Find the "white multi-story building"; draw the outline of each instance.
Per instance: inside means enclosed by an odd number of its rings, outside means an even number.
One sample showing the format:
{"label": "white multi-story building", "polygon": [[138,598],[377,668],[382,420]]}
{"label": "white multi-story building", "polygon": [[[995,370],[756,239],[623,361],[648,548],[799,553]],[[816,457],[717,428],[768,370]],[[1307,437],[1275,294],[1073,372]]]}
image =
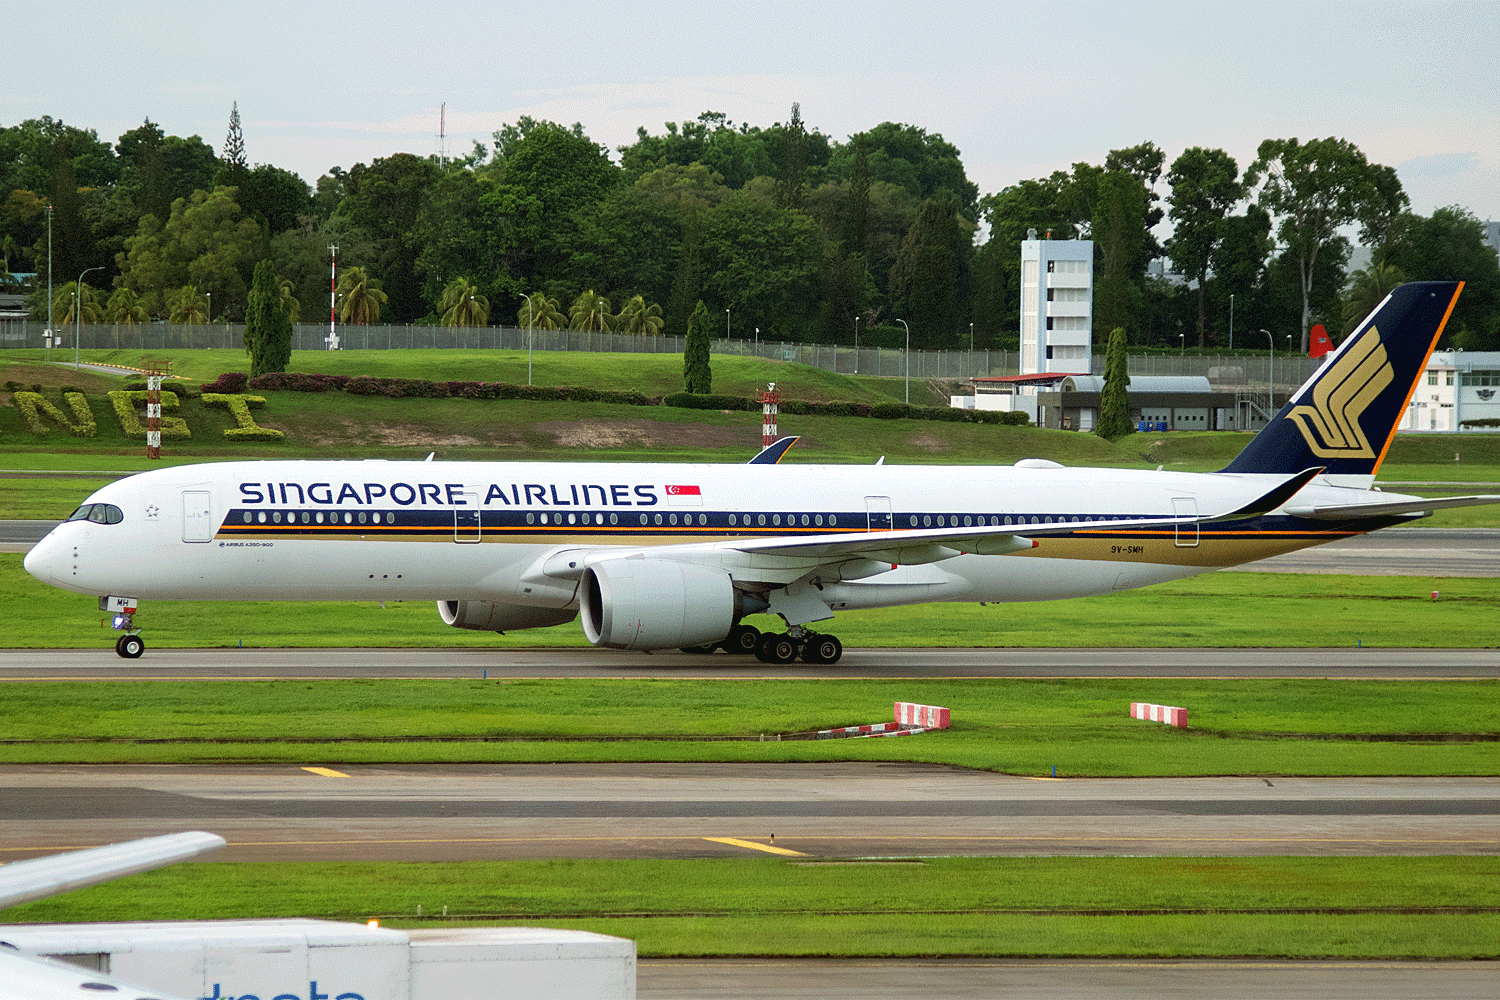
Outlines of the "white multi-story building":
{"label": "white multi-story building", "polygon": [[1021,244],[1020,343],[1020,372],[1023,376],[1053,372],[1086,374],[1091,373],[1093,241],[1037,239],[1033,229]]}
{"label": "white multi-story building", "polygon": [[[1432,353],[1424,377],[1420,379],[1399,428],[1403,431],[1452,432],[1462,430],[1465,420],[1500,419],[1500,352],[1441,351]],[[1495,428],[1470,428],[1488,430]]]}

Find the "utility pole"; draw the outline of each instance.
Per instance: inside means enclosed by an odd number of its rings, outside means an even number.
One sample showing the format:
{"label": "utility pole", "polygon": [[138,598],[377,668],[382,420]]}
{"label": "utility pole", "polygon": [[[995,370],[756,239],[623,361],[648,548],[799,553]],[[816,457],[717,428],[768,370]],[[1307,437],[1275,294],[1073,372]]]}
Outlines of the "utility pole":
{"label": "utility pole", "polygon": [[44,339],[44,348],[50,348],[53,329],[53,302],[52,279],[52,231],[53,205],[46,206],[48,225],[48,291],[47,295],[48,305],[48,319]]}
{"label": "utility pole", "polygon": [[334,350],[338,348],[338,342],[336,332],[336,265],[337,245],[329,245],[331,257],[330,272],[330,328],[327,340],[329,350]]}

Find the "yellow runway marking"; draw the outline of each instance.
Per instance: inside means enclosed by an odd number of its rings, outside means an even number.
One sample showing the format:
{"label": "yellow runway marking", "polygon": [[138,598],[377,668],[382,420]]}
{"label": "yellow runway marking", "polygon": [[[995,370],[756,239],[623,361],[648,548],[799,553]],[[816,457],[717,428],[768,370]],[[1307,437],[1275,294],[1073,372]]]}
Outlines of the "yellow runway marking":
{"label": "yellow runway marking", "polygon": [[707,837],[705,840],[778,855],[796,857],[807,857],[811,856],[804,853],[757,842],[733,838]]}
{"label": "yellow runway marking", "polygon": [[342,772],[328,768],[320,767],[304,767],[301,769],[318,775],[327,777],[346,778],[351,776]]}

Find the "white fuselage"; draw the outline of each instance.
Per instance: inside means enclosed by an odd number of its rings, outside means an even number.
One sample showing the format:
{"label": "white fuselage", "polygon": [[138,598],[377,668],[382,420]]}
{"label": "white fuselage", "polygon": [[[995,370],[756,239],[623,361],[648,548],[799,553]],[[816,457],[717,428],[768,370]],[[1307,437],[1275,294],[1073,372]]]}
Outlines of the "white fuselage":
{"label": "white fuselage", "polygon": [[[669,551],[683,561],[721,567],[754,583],[756,555],[735,550],[738,540],[990,524],[1024,536],[1027,524],[1197,516],[1232,510],[1283,477],[1072,468],[338,461],[266,461],[195,465],[151,471],[105,486],[86,502],[119,508],[119,523],[85,519],[63,522],[27,555],[26,570],[48,583],[85,594],[126,594],[142,600],[473,600],[556,608],[575,606],[577,575],[551,569],[567,556]],[[959,555],[825,586],[822,597],[833,610],[935,601],[1023,601],[1079,596],[1144,586],[1343,537],[1355,530],[1314,529],[1274,515],[1249,522],[1111,531],[1097,524],[1074,534],[1041,538],[1035,549],[1006,555]],[[1299,502],[1338,502],[1365,493],[1316,480],[1300,493]]]}

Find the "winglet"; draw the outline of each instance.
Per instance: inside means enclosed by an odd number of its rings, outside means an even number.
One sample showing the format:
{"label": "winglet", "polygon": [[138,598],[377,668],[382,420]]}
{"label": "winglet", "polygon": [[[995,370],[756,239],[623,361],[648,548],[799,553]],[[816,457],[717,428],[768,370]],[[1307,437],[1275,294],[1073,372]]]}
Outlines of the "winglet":
{"label": "winglet", "polygon": [[788,436],[780,439],[765,448],[745,464],[779,464],[786,452],[801,438],[798,436]]}

